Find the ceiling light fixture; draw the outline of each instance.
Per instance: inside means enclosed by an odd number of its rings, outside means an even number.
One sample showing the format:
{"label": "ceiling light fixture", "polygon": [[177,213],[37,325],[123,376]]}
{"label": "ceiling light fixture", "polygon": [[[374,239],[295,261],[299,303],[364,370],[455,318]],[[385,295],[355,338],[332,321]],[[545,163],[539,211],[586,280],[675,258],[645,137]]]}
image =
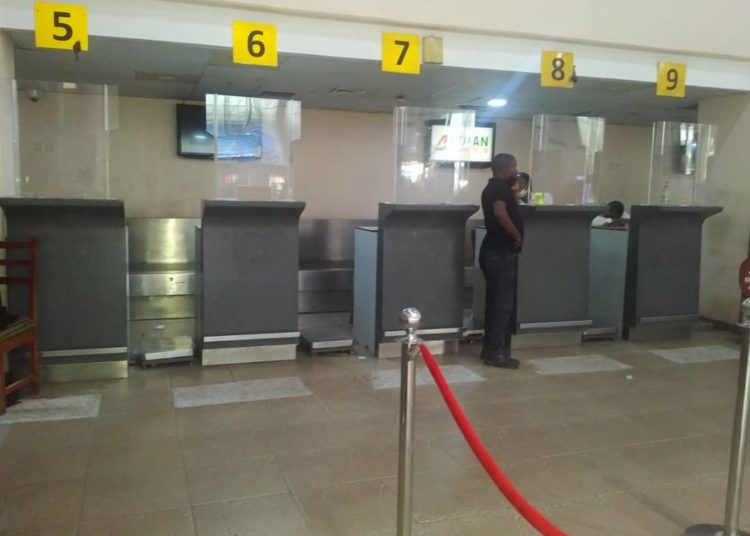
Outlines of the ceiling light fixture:
{"label": "ceiling light fixture", "polygon": [[507,99],[503,98],[492,98],[494,99],[490,99],[487,103],[487,106],[494,108],[498,108],[505,107],[508,103]]}

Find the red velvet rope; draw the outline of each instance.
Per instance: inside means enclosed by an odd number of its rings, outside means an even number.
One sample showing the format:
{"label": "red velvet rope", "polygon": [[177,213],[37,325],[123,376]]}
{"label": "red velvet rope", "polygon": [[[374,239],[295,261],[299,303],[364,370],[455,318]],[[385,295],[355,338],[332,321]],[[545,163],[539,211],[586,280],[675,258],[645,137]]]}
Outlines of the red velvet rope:
{"label": "red velvet rope", "polygon": [[434,357],[425,345],[421,344],[420,349],[426,364],[459,428],[479,461],[501,492],[511,504],[537,531],[545,536],[567,536],[567,534],[550,522],[526,500],[498,466],[479,438],[463,411],[451,390]]}

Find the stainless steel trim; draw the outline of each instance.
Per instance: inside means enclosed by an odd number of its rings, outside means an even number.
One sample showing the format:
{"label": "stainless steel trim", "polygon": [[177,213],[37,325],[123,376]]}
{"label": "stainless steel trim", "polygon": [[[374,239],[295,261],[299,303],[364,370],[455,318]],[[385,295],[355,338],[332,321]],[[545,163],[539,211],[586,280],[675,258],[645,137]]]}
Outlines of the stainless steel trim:
{"label": "stainless steel trim", "polygon": [[146,352],[143,353],[143,358],[145,362],[173,359],[182,358],[193,358],[194,353],[192,348],[179,348],[181,349],[165,350]]}
{"label": "stainless steel trim", "polygon": [[285,339],[297,338],[300,336],[300,332],[282,332],[280,333],[256,334],[228,335],[224,336],[211,336],[202,338],[204,343],[229,342],[254,340]]}
{"label": "stainless steel trim", "polygon": [[639,323],[644,324],[669,323],[688,322],[697,322],[700,318],[698,314],[691,314],[687,315],[671,315],[647,317],[642,317],[639,319]]}
{"label": "stainless steel trim", "polygon": [[530,330],[539,329],[567,328],[580,327],[585,327],[593,325],[593,320],[576,320],[574,321],[558,321],[548,322],[526,323],[521,323],[519,327],[522,329],[526,329]]}
{"label": "stainless steel trim", "polygon": [[227,365],[250,363],[292,360],[296,359],[296,344],[284,344],[280,345],[247,347],[238,348],[202,349],[202,366]]}
{"label": "stainless steel trim", "polygon": [[353,346],[353,339],[342,339],[340,340],[326,341],[314,342],[310,345],[312,349],[320,349],[341,348],[345,348]]}
{"label": "stainless steel trim", "polygon": [[110,347],[108,348],[96,348],[82,349],[64,350],[44,351],[40,352],[41,357],[58,357],[81,356],[101,355],[124,354],[128,353],[128,347]]}
{"label": "stainless steel trim", "polygon": [[124,379],[128,377],[128,364],[126,360],[116,361],[92,363],[66,364],[51,364],[43,365],[41,369],[43,378],[47,382],[56,383],[112,379]]}
{"label": "stainless steel trim", "polygon": [[[421,329],[417,330],[417,335],[433,335],[446,334],[461,333],[464,328],[435,328],[431,329]],[[405,330],[396,330],[394,331],[386,331],[384,334],[385,337],[403,336],[407,335]]]}

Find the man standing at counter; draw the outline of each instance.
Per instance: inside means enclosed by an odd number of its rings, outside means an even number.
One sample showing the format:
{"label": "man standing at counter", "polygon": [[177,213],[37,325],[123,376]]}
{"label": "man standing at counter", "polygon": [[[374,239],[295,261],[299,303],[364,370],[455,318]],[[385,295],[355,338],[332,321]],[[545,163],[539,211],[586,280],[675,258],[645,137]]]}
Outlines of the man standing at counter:
{"label": "man standing at counter", "polygon": [[482,193],[481,200],[485,226],[487,233],[480,248],[479,263],[486,282],[485,314],[484,319],[485,328],[481,358],[485,364],[503,368],[518,369],[520,362],[510,356],[510,346],[515,299],[518,263],[518,255],[521,251],[523,240],[523,224],[519,207],[511,188],[516,175],[517,161],[513,155],[502,153],[494,157],[491,164],[493,175]]}

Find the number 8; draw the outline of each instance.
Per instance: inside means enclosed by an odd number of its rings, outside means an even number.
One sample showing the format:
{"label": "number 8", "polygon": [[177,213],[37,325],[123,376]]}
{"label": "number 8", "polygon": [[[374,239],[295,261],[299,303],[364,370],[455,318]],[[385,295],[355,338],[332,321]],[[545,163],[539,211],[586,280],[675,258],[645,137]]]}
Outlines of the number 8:
{"label": "number 8", "polygon": [[564,59],[559,57],[553,58],[552,65],[553,69],[551,75],[552,79],[556,81],[561,81],[564,79],[565,75],[564,71],[565,63]]}

